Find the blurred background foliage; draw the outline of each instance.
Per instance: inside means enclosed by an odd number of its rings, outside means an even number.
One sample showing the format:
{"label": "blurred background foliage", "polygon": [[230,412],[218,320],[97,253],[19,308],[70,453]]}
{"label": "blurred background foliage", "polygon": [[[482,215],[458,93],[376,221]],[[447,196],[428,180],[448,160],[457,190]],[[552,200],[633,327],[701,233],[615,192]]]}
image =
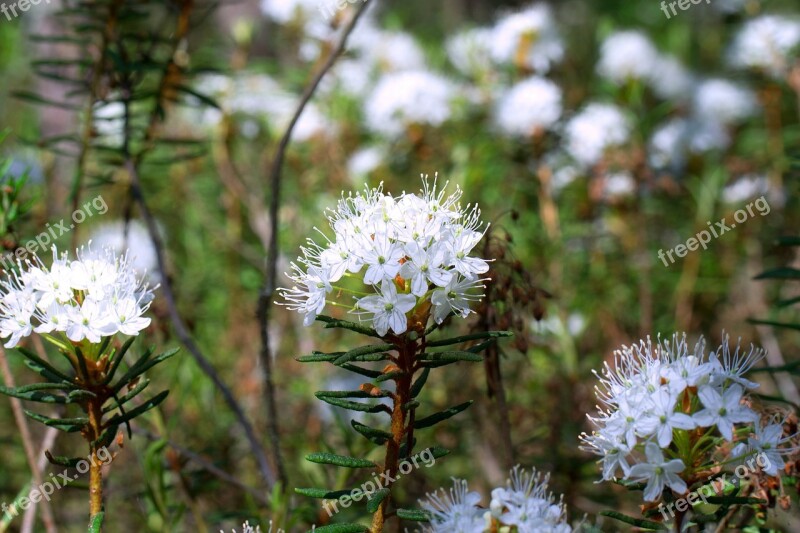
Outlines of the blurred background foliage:
{"label": "blurred background foliage", "polygon": [[[592,372],[622,343],[680,330],[718,342],[724,330],[770,349],[772,366],[799,361],[800,331],[749,323],[752,318],[799,324],[796,305],[776,305],[799,295],[796,281],[752,279],[765,270],[799,263],[796,248],[775,245],[781,235],[798,235],[798,166],[800,162],[800,64],[791,65],[779,76],[730,67],[729,48],[743,25],[765,13],[800,16],[796,1],[711,0],[667,19],[656,1],[570,0],[552,3],[552,23],[558,30],[564,57],[546,68],[487,62],[485,69],[466,73],[454,63],[448,42],[466,29],[495,27],[508,13],[530,7],[529,1],[411,0],[401,3],[377,2],[353,33],[350,47],[325,81],[298,125],[287,155],[279,227],[281,273],[314,227],[325,227],[324,211],[345,191],[382,182],[388,192],[418,189],[420,173],[463,187],[465,202],[478,202],[492,227],[493,278],[498,280],[474,327],[482,320],[518,333],[498,353],[502,386],[490,367],[457,365],[436,377],[426,400],[443,407],[476,397],[476,406],[436,430],[436,440],[455,452],[400,485],[410,503],[456,476],[466,477],[478,491],[503,482],[509,466],[518,463],[552,472],[551,489],[563,494],[575,521],[608,508],[637,513],[621,488],[592,483],[600,476],[593,458],[578,450],[578,438],[594,405]],[[44,79],[40,62],[97,59],[102,27],[74,25],[58,8],[95,9],[99,18],[115,6],[115,1],[40,4],[13,21],[0,19],[0,125],[11,132],[0,151],[13,160],[8,176],[29,175],[23,196],[36,202],[12,230],[21,243],[72,212],[71,190],[80,174],[79,204],[101,193],[111,207],[60,238],[59,245],[124,242],[124,219],[132,218],[127,243],[158,282],[153,249],[131,197],[131,176],[122,168],[126,149],[143,155],[140,180],[164,241],[168,274],[183,318],[224,382],[228,383],[269,450],[256,304],[265,269],[269,164],[299,96],[334,44],[340,27],[357,6],[348,5],[327,21],[316,3],[244,0],[216,5],[174,1],[127,2],[135,16],[118,22],[130,35],[116,43],[102,87],[87,82],[90,70],[70,63]],[[116,462],[108,491],[112,531],[216,531],[250,520],[303,530],[326,521],[317,502],[267,489],[240,428],[207,377],[185,352],[151,378],[172,391],[166,404],[140,424]],[[271,322],[281,450],[290,486],[348,486],[348,479],[328,479],[331,470],[301,460],[313,450],[358,455],[368,448],[348,431],[349,420],[317,403],[313,391],[337,386],[345,377],[330,368],[305,367],[293,359],[312,350],[333,351],[353,340],[337,332],[303,327],[294,315],[277,308]],[[749,88],[756,104],[706,148],[683,153],[684,162],[654,163],[653,135],[672,118],[696,114],[698,82],[721,77]],[[695,79],[666,99],[643,78],[614,83],[596,71],[603,41],[626,28],[642,31],[660,52],[678,60]],[[521,135],[508,133],[497,120],[498,107],[511,86],[535,73],[554,81],[564,94],[557,125]],[[590,102],[614,103],[630,123],[630,134],[591,165],[563,164],[569,122]],[[763,194],[772,208],[666,268],[657,256]],[[0,500],[11,501],[30,477],[10,408],[0,410]],[[57,493],[53,509],[64,532],[82,529],[82,491]],[[799,404],[797,369],[792,374],[759,374],[763,393]],[[178,89],[160,110],[152,83],[167,64],[177,65]],[[75,139],[57,139],[83,130],[88,92],[93,93],[84,172],[77,172]],[[176,344],[165,305],[156,300],[152,344]],[[776,510],[768,524],[786,532],[799,528],[797,501],[791,511]],[[423,73],[412,88],[395,79],[375,102],[382,77],[407,70]],[[19,92],[77,105],[77,110],[37,105]],[[85,47],[35,37],[66,34],[92,41]],[[125,105],[143,117],[136,134],[124,126]],[[147,117],[155,119],[159,148],[147,147]],[[182,10],[190,10],[185,37],[173,42]],[[78,453],[62,438],[53,445],[59,456]],[[674,73],[664,71],[655,83],[667,84]],[[399,131],[380,126],[400,117]],[[64,80],[77,73],[76,87]]]}

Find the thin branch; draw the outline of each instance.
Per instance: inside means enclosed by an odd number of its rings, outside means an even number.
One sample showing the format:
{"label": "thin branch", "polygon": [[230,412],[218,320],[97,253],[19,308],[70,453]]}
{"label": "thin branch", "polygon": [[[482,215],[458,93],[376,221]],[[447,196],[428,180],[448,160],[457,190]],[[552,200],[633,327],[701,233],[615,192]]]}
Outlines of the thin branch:
{"label": "thin branch", "polygon": [[178,311],[170,279],[167,274],[163,248],[163,242],[159,234],[157,226],[144,197],[137,169],[130,158],[124,163],[131,179],[131,191],[146,225],[155,250],[161,282],[161,287],[175,332],[180,341],[193,357],[200,368],[212,381],[243,428],[252,450],[259,465],[260,470],[267,483],[268,487],[272,488],[276,481],[276,477],[268,462],[260,443],[251,424],[231,391],[220,378],[213,366],[198,347]]}
{"label": "thin branch", "polygon": [[[14,418],[20,433],[26,458],[32,473],[33,481],[36,486],[41,486],[43,481],[42,476],[42,469],[37,462],[35,445],[20,400],[16,398],[10,398]],[[14,378],[9,367],[5,349],[0,345],[0,367],[6,387],[15,388]],[[42,513],[42,520],[48,533],[56,533],[57,530],[49,501],[41,501]],[[31,531],[32,525],[35,515],[26,513],[25,518],[26,524],[22,531]]]}
{"label": "thin branch", "polygon": [[268,246],[265,282],[260,293],[257,312],[261,333],[261,344],[260,359],[264,369],[265,379],[265,396],[268,420],[268,432],[278,471],[279,478],[286,488],[288,482],[279,449],[280,440],[277,419],[277,412],[275,386],[272,371],[272,358],[269,327],[271,302],[275,291],[277,278],[279,209],[280,205],[282,182],[282,169],[286,151],[290,141],[292,132],[302,113],[316,91],[321,81],[333,66],[339,56],[344,51],[349,37],[361,17],[371,3],[367,0],[360,6],[344,29],[339,41],[301,97],[299,104],[280,142],[270,168],[269,179],[271,195],[269,209],[269,216],[271,232]]}

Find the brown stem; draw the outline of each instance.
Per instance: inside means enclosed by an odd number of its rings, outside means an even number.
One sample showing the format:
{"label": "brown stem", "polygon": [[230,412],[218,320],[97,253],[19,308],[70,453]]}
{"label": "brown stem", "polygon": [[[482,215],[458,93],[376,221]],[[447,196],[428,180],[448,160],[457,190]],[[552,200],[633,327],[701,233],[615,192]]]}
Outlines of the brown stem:
{"label": "brown stem", "polygon": [[102,403],[97,400],[90,400],[87,407],[90,429],[89,435],[90,447],[90,472],[89,491],[90,513],[90,520],[103,511],[103,488],[102,471],[103,463],[98,456],[98,448],[97,443],[102,433]]}
{"label": "brown stem", "polygon": [[[404,340],[398,348],[399,352],[398,363],[402,374],[395,379],[396,385],[396,391],[393,397],[393,405],[391,421],[391,428],[392,438],[386,443],[386,452],[383,469],[391,479],[395,478],[398,471],[400,455],[400,447],[406,435],[406,418],[407,412],[403,407],[411,401],[411,390],[414,368],[414,361],[418,346],[415,341]],[[383,499],[373,518],[371,533],[382,533],[386,515],[386,511],[389,501],[389,495]],[[411,435],[412,427],[408,427],[409,440],[407,444],[406,455],[411,456],[413,440]]]}

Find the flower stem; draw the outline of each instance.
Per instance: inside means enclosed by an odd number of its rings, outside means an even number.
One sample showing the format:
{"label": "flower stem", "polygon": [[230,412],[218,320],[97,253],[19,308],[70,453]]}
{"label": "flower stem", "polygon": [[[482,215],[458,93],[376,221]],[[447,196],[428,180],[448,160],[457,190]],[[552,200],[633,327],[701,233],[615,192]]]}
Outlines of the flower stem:
{"label": "flower stem", "polygon": [[96,400],[89,400],[87,408],[89,417],[90,427],[89,444],[90,442],[90,473],[89,490],[90,520],[103,511],[103,488],[102,471],[103,463],[98,456],[98,442],[102,433],[102,403]]}
{"label": "flower stem", "polygon": [[[391,479],[395,479],[398,471],[400,456],[400,447],[408,430],[409,432],[414,428],[406,428],[406,419],[407,413],[405,407],[411,400],[411,390],[413,375],[413,368],[417,347],[416,342],[403,339],[402,344],[398,346],[399,350],[398,365],[403,373],[395,379],[396,385],[396,392],[393,398],[393,407],[391,421],[391,428],[392,438],[386,442],[386,452],[383,469]],[[386,496],[382,501],[373,518],[371,533],[382,533],[386,517],[386,511],[390,496]],[[413,440],[409,440],[407,444],[406,455],[410,457]]]}

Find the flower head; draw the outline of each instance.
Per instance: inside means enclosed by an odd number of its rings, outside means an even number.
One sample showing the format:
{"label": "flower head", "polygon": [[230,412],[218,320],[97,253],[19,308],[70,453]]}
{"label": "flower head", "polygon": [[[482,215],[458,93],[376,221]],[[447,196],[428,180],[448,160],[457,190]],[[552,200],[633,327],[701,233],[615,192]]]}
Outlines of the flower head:
{"label": "flower head", "polygon": [[[380,187],[342,198],[328,217],[334,235],[323,247],[311,240],[302,249],[303,255],[292,266],[293,287],[280,289],[286,306],[305,315],[304,323],[309,326],[326,306],[332,293],[356,295],[351,311],[362,317],[367,316],[378,334],[382,336],[390,332],[399,335],[407,331],[409,313],[421,308],[421,318],[427,319],[429,308],[438,324],[452,313],[465,318],[471,311],[470,305],[482,297],[483,281],[479,276],[490,269],[487,261],[473,254],[484,233],[479,210],[476,206],[460,207],[460,189],[448,196],[434,184],[425,183],[420,195],[405,193],[398,197],[385,194]],[[354,286],[350,281],[361,282]]]}
{"label": "flower head", "polygon": [[607,363],[598,375],[596,394],[600,404],[597,415],[590,418],[596,429],[592,434],[582,436],[583,448],[601,457],[603,479],[608,480],[620,475],[626,480],[647,482],[644,496],[646,501],[656,501],[666,486],[679,493],[686,491],[686,481],[695,473],[716,464],[720,457],[735,453],[729,450],[739,442],[737,436],[758,422],[759,416],[747,402],[746,391],[759,386],[742,377],[764,355],[762,350],[742,351],[738,345],[732,349],[727,335],[719,348],[709,354],[702,338],[691,346],[684,335],[674,334],[671,338],[653,342],[650,338],[615,351],[613,363]]}
{"label": "flower head", "polygon": [[152,290],[138,278],[127,253],[119,256],[108,248],[100,252],[92,251],[91,244],[76,251],[76,259],[70,260],[65,254],[60,256],[54,246],[52,264],[48,268],[39,258],[19,264],[19,272],[10,274],[6,280],[0,283],[0,337],[9,339],[4,346],[8,348],[16,346],[20,340],[34,332],[59,335],[75,343],[85,341],[95,343],[118,333],[135,336],[149,325],[151,319],[143,317],[153,298]]}

